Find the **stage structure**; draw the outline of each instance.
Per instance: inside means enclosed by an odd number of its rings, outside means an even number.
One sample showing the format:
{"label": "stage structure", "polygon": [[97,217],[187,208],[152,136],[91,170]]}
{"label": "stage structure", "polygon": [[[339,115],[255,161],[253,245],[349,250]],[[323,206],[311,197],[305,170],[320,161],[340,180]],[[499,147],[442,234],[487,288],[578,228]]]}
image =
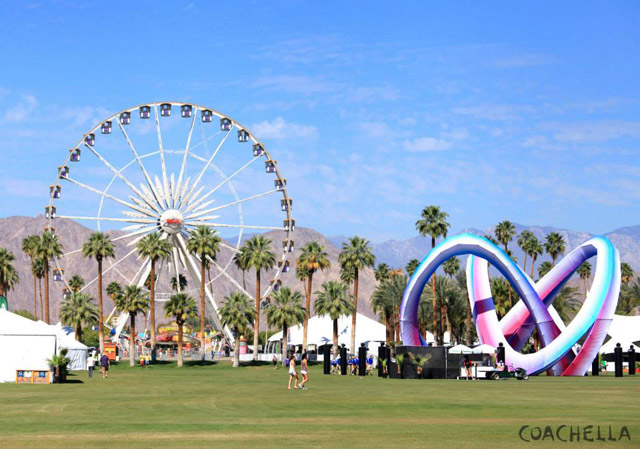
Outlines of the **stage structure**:
{"label": "stage structure", "polygon": [[[290,270],[287,255],[295,249],[292,234],[295,224],[291,214],[293,200],[287,195],[286,180],[268,150],[248,128],[214,109],[190,103],[165,102],[144,104],[124,110],[101,121],[87,132],[67,153],[50,188],[49,200],[45,210],[49,231],[55,232],[55,220],[66,219],[84,222],[98,231],[109,231],[112,240],[120,242],[115,259],[106,259],[103,273],[125,285],[135,284],[144,288],[150,274],[150,260],[137,260],[136,243],[146,235],[157,232],[171,244],[172,252],[169,261],[160,261],[157,268],[156,301],[167,301],[173,292],[168,279],[187,279],[187,287],[183,289],[178,281],[175,289],[199,297],[200,275],[200,259],[187,250],[187,239],[196,227],[205,226],[216,230],[223,240],[216,260],[208,260],[210,268],[205,290],[211,310],[207,312],[219,330],[223,330],[218,315],[221,298],[214,298],[212,284],[225,294],[239,290],[254,298],[234,276],[233,257],[242,245],[244,232],[278,231],[283,240],[276,242],[277,268],[263,274],[261,298],[280,286],[279,275]],[[54,263],[53,278],[68,293],[68,280],[74,274],[63,269],[72,260],[83,260],[82,247],[70,248],[65,245],[65,255]],[[128,314],[118,314],[114,309],[105,324],[115,330],[113,337],[116,341],[128,319]],[[91,288],[98,278],[88,280],[82,291]],[[225,336],[232,344],[234,340],[229,329],[224,329]]]}
{"label": "stage structure", "polygon": [[[536,283],[501,249],[485,238],[469,234],[462,234],[447,239],[430,251],[412,276],[405,290],[400,310],[400,321],[403,344],[410,346],[426,345],[418,329],[417,315],[420,296],[427,282],[438,267],[448,259],[455,256],[469,255],[467,263],[467,287],[474,320],[481,343],[497,347],[501,342],[505,347],[505,361],[517,368],[524,368],[529,374],[537,374],[549,369],[556,375],[567,375],[583,376],[591,366],[606,336],[616,308],[620,289],[620,263],[618,251],[606,237],[594,237],[582,244],[557,263],[553,269]],[[571,322],[565,326],[551,303],[564,285],[583,262],[597,255],[597,263],[592,286],[582,307]],[[510,283],[522,299],[499,321],[496,314],[490,286],[488,263],[492,264]],[[528,340],[535,328],[543,346],[537,353],[523,354],[519,352]],[[574,352],[573,347],[583,336],[587,336],[578,354]]]}

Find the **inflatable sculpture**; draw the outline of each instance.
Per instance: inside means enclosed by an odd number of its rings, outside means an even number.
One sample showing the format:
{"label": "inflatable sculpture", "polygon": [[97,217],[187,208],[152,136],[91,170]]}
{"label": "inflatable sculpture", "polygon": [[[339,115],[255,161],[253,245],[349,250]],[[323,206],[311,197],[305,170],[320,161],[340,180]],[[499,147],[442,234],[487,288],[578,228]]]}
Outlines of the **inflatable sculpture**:
{"label": "inflatable sculpture", "polygon": [[[501,343],[505,346],[505,361],[534,375],[549,369],[557,375],[583,376],[591,365],[606,336],[617,305],[621,280],[619,253],[606,237],[594,237],[573,250],[539,281],[535,282],[501,249],[485,238],[469,234],[462,234],[445,240],[429,252],[412,276],[405,290],[400,310],[400,321],[403,344],[417,346],[426,344],[418,329],[417,315],[420,296],[427,282],[439,266],[453,256],[469,255],[466,272],[468,293],[473,316],[480,342],[496,347]],[[552,305],[554,298],[582,262],[594,256],[598,257],[592,286],[581,309],[566,327]],[[521,299],[500,321],[497,317],[490,288],[488,263],[492,264],[511,284]],[[539,351],[531,354],[519,353],[535,328],[542,346]],[[586,336],[579,353],[574,352],[574,345]]]}

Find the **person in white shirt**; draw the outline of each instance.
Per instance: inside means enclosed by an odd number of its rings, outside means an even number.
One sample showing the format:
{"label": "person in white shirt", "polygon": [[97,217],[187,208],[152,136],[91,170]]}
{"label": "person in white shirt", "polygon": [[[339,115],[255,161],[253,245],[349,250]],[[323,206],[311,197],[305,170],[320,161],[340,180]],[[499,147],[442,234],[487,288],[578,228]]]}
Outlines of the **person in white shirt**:
{"label": "person in white shirt", "polygon": [[91,378],[93,377],[93,373],[95,366],[95,359],[93,353],[89,355],[88,359],[87,357],[88,377]]}

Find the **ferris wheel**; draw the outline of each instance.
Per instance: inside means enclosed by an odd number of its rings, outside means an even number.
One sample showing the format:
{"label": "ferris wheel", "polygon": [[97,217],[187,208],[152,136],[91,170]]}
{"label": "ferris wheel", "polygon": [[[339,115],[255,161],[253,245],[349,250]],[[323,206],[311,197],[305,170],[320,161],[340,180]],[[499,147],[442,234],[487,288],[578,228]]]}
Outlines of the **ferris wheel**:
{"label": "ferris wheel", "polygon": [[[208,260],[210,269],[205,291],[214,325],[233,341],[230,330],[223,327],[217,314],[221,298],[214,295],[214,284],[217,292],[241,291],[254,298],[234,276],[233,256],[238,252],[247,234],[276,231],[275,235],[282,236],[282,245],[277,245],[277,268],[267,274],[271,277],[260,297],[280,288],[280,274],[290,270],[287,255],[294,250],[292,207],[293,200],[288,195],[286,181],[268,150],[248,128],[216,110],[190,103],[164,102],[146,104],[127,109],[107,118],[88,131],[67,154],[50,189],[49,199],[45,212],[49,230],[55,231],[55,219],[68,219],[85,223],[99,231],[108,232],[113,242],[118,242],[116,257],[105,261],[104,276],[144,288],[149,279],[151,264],[149,260],[139,258],[135,244],[145,236],[156,231],[171,244],[171,256],[157,267],[156,301],[166,301],[173,292],[167,279],[175,277],[173,289],[180,290],[180,278],[190,279],[183,291],[196,295],[201,281],[199,257],[187,251],[187,241],[191,232],[200,225],[215,229],[222,238],[221,249],[215,260]],[[68,293],[70,272],[65,272],[65,265],[83,257],[81,243],[79,248],[65,248],[66,253],[54,263],[53,280],[62,283]],[[104,323],[115,330],[114,340],[118,338],[129,316],[113,310]],[[82,290],[88,289],[97,281],[97,277],[87,281]]]}

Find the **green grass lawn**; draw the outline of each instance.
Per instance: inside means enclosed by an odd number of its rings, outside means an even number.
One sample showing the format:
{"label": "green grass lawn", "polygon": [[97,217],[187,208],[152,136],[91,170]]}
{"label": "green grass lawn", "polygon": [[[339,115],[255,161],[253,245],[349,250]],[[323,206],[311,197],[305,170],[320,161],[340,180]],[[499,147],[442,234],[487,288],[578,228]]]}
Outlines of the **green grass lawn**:
{"label": "green grass lawn", "polygon": [[77,373],[69,379],[76,383],[48,385],[0,384],[0,447],[4,449],[23,448],[84,448],[91,447],[118,448],[280,448],[284,447],[371,448],[464,448],[563,447],[551,441],[524,443],[518,436],[521,426],[598,425],[602,428],[628,426],[632,441],[564,444],[575,447],[640,447],[640,380],[636,378],[591,377],[571,378],[534,377],[527,381],[506,380],[501,381],[405,380],[322,375],[322,366],[311,367],[311,380],[308,391],[288,390],[286,370],[262,366],[234,368],[224,362],[213,366],[193,366],[157,365],[147,369],[113,366],[108,379],[88,379],[86,373]]}

